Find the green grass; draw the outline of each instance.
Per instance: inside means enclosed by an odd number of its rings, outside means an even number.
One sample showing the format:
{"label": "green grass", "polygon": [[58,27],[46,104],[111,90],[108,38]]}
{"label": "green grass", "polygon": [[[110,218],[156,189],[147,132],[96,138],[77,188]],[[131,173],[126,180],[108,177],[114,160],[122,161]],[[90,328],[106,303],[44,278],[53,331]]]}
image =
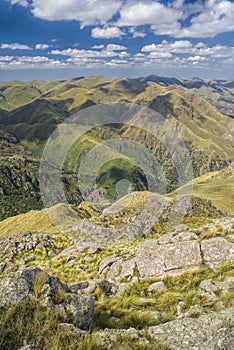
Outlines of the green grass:
{"label": "green grass", "polygon": [[[217,271],[213,271],[207,267],[203,267],[195,272],[189,271],[178,277],[167,277],[163,280],[167,288],[165,291],[157,291],[149,296],[147,290],[150,284],[159,280],[145,280],[131,285],[125,289],[123,295],[118,296],[108,299],[104,302],[98,303],[96,307],[95,327],[100,328],[115,328],[126,329],[130,327],[141,329],[149,326],[167,322],[173,320],[177,315],[177,305],[181,300],[183,303],[183,312],[188,311],[191,306],[198,305],[205,311],[215,310],[215,302],[211,301],[204,296],[201,295],[198,287],[203,280],[210,279],[213,281],[221,281],[227,276],[232,276],[234,272],[234,265],[229,263],[224,263]],[[224,302],[226,306],[230,306],[233,301],[233,292],[229,292],[224,295],[220,296],[220,300]],[[121,318],[119,322],[113,324],[111,317]],[[151,316],[156,311],[158,316]]]}
{"label": "green grass", "polygon": [[[208,173],[202,176],[197,178],[192,181],[193,189],[193,195],[199,197],[210,200],[212,201],[213,205],[217,207],[218,209],[226,211],[228,214],[233,215],[234,213],[233,205],[234,197],[234,180],[233,165],[231,165],[225,169],[215,172]],[[177,195],[178,191],[177,190],[168,196],[173,197]],[[186,186],[183,186],[184,193],[186,193]]]}
{"label": "green grass", "polygon": [[[58,326],[62,321],[62,316],[58,311],[54,312],[49,309],[42,306],[35,300],[23,301],[5,310],[4,308],[0,308],[0,348],[3,350],[17,350],[25,344],[30,344],[37,349],[50,350],[62,350],[66,349],[73,350],[102,350],[103,348],[99,341],[96,338],[95,333],[91,334],[87,333],[82,335],[77,335],[67,330],[63,330]],[[114,340],[112,340],[111,345],[114,349],[131,350],[167,350],[168,347],[165,341],[155,339],[149,343],[147,341],[141,345],[141,341],[133,343],[126,334],[117,334]]]}

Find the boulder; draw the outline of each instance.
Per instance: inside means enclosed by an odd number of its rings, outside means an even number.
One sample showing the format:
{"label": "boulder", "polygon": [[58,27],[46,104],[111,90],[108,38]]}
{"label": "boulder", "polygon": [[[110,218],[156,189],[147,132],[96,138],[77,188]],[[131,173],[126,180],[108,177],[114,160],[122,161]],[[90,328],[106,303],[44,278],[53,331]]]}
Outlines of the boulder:
{"label": "boulder", "polygon": [[108,268],[112,265],[120,260],[122,261],[122,258],[118,256],[109,256],[107,257],[101,261],[100,265],[99,266],[99,273],[100,275],[108,271]]}
{"label": "boulder", "polygon": [[202,256],[201,256],[199,243],[196,241],[188,241],[177,243],[168,244],[160,245],[157,240],[147,240],[141,244],[137,254],[137,258],[136,261],[139,272],[141,278],[153,278],[158,277],[162,278],[166,276],[171,276],[180,274],[184,272],[189,269],[197,269],[201,265],[202,261]]}
{"label": "boulder", "polygon": [[152,326],[148,328],[148,335],[153,339],[163,339],[167,341],[169,350],[228,350],[233,349],[234,339],[234,309],[230,308],[219,312],[212,312],[208,314],[204,314],[196,318],[177,318],[177,319],[158,326]]}
{"label": "boulder", "polygon": [[201,250],[203,258],[204,263],[210,267],[210,268],[215,269],[219,267],[222,263],[227,261],[231,263],[234,263],[234,244],[221,237],[216,237],[214,238],[206,239],[201,242]]}
{"label": "boulder", "polygon": [[164,282],[160,281],[153,283],[148,287],[147,292],[148,294],[157,292],[158,291],[162,291],[167,289],[166,284],[165,286]]}
{"label": "boulder", "polygon": [[96,288],[98,288],[99,287],[106,296],[113,294],[114,294],[115,290],[115,284],[112,283],[106,280],[100,279],[94,279],[92,280],[86,280],[77,282],[70,285],[70,288],[72,292],[82,291],[80,292],[85,293],[86,293],[90,294],[95,292]]}
{"label": "boulder", "polygon": [[93,319],[94,303],[94,298],[84,295],[75,293],[70,290],[67,285],[63,284],[57,277],[50,276],[38,267],[25,270],[19,270],[0,277],[0,307],[8,307],[24,300],[35,300],[42,305],[49,308],[53,311],[59,310],[63,316],[63,321],[66,323],[72,323],[76,326],[83,329],[88,329],[91,327]]}

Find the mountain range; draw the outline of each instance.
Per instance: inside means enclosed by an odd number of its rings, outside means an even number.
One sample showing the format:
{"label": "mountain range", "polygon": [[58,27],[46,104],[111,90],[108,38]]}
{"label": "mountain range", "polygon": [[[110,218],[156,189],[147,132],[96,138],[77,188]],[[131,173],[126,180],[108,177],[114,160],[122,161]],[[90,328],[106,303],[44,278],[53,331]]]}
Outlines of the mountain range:
{"label": "mountain range", "polygon": [[[171,121],[180,134],[188,149],[192,160],[194,178],[202,176],[210,172],[219,171],[231,165],[233,161],[233,138],[234,132],[233,109],[234,81],[209,81],[196,78],[188,79],[165,78],[152,75],[145,78],[119,79],[108,79],[101,77],[81,77],[66,81],[0,82],[0,132],[1,156],[0,185],[1,219],[33,209],[42,209],[39,191],[38,174],[40,158],[47,139],[59,124],[78,111],[102,103],[110,103],[117,102],[138,104],[151,109]],[[147,147],[160,162],[165,179],[167,192],[175,190],[178,186],[175,166],[166,148],[157,140],[142,130],[125,126],[105,125],[101,130],[95,129],[83,136],[74,146],[65,164],[64,175],[64,182],[69,203],[78,205],[82,199],[77,184],[76,175],[78,166],[83,156],[95,145],[107,139],[110,134],[114,137],[122,137],[137,141]],[[142,170],[135,164],[126,158],[119,161],[110,161],[100,170],[97,180],[97,185],[102,196],[116,198],[115,184],[122,178],[133,181],[136,190],[147,190],[147,182]]]}

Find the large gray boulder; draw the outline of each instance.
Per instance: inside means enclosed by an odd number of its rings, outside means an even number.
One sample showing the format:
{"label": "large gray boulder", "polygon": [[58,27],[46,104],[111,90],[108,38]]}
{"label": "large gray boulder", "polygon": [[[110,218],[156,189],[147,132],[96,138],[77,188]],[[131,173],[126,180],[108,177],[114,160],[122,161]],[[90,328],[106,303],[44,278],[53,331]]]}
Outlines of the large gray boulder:
{"label": "large gray boulder", "polygon": [[153,339],[157,338],[164,339],[168,342],[170,350],[229,350],[233,349],[234,339],[234,309],[230,308],[219,312],[211,312],[211,313],[202,315],[196,319],[194,318],[180,318],[162,325],[149,327],[148,331],[148,335]]}
{"label": "large gray boulder", "polygon": [[137,265],[139,272],[141,278],[145,278],[164,277],[167,275],[171,275],[171,276],[180,274],[189,269],[196,269],[201,265],[202,261],[202,256],[201,256],[199,243],[196,241],[185,241],[178,243],[167,244],[163,245],[159,244],[157,240],[147,240],[142,243],[138,251],[137,256]]}
{"label": "large gray boulder", "polygon": [[42,305],[49,308],[53,311],[59,311],[62,316],[63,314],[63,322],[67,323],[71,323],[80,328],[84,329],[88,329],[92,326],[94,307],[94,298],[73,292],[56,277],[49,275],[39,268],[33,268],[25,270],[18,270],[17,272],[13,272],[0,276],[0,307],[8,307],[24,300],[37,300]]}
{"label": "large gray boulder", "polygon": [[216,237],[208,239],[202,241],[201,244],[201,250],[203,257],[204,263],[213,269],[218,267],[221,263],[227,261],[233,263],[234,263],[234,244],[231,242],[221,237]]}

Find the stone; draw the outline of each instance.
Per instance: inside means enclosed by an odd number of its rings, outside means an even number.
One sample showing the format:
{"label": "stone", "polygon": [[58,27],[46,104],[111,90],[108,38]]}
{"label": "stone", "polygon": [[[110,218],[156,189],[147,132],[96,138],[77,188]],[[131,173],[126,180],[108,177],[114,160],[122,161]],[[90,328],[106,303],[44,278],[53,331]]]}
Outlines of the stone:
{"label": "stone", "polygon": [[234,339],[234,309],[232,308],[216,312],[212,312],[208,314],[204,314],[196,318],[185,317],[174,320],[158,326],[152,326],[148,328],[148,336],[152,339],[159,339],[167,341],[169,349],[174,350],[190,350],[194,349],[205,350],[229,350],[233,349]]}
{"label": "stone", "polygon": [[36,350],[34,346],[30,345],[25,345],[23,346],[18,349],[19,350]]}
{"label": "stone", "polygon": [[226,276],[224,280],[222,281],[216,281],[213,283],[217,286],[221,293],[221,295],[225,294],[234,290],[234,276]]}
{"label": "stone", "polygon": [[102,251],[102,248],[100,246],[94,245],[92,246],[90,246],[88,250],[88,253],[91,254],[96,254]]}
{"label": "stone", "polygon": [[72,292],[82,291],[80,292],[89,294],[94,293],[97,287],[99,287],[103,292],[106,296],[114,294],[113,293],[114,287],[115,285],[106,280],[98,279],[92,279],[94,280],[89,280],[81,281],[71,284],[70,288]]}
{"label": "stone", "polygon": [[64,257],[65,257],[67,262],[72,259],[72,260],[80,258],[81,255],[80,246],[74,245],[70,247],[63,250],[51,260],[58,260]]}
{"label": "stone", "polygon": [[74,293],[55,276],[50,276],[38,267],[24,270],[19,270],[16,272],[12,272],[6,275],[0,276],[0,307],[5,307],[5,308],[18,303],[24,300],[35,300],[42,305],[49,308],[53,311],[60,310],[63,315],[63,319],[65,323],[72,323],[76,326],[83,329],[88,329],[92,326],[94,307],[94,298],[89,296]]}
{"label": "stone", "polygon": [[99,273],[100,275],[105,272],[106,272],[109,267],[120,260],[122,261],[122,259],[118,256],[109,256],[107,257],[101,261],[101,262],[99,266]]}
{"label": "stone", "polygon": [[206,239],[201,242],[201,250],[203,258],[204,263],[213,269],[217,269],[221,264],[227,261],[231,263],[234,263],[234,244],[221,237],[216,237],[214,238]]}
{"label": "stone", "polygon": [[71,324],[67,323],[60,323],[58,326],[58,330],[64,332],[68,333],[72,333],[73,337],[75,334],[76,336],[80,336],[86,333],[86,331],[80,329]]}
{"label": "stone", "polygon": [[204,314],[204,310],[198,305],[195,305],[191,306],[189,310],[181,314],[182,317],[197,317],[203,314]]}
{"label": "stone", "polygon": [[125,279],[132,280],[132,279],[137,272],[136,259],[137,258],[133,258],[123,261],[122,259],[112,264],[108,271],[106,275],[106,279],[109,280],[122,281],[120,280]]}
{"label": "stone", "polygon": [[204,280],[200,283],[199,287],[201,291],[201,295],[205,295],[206,296],[211,300],[215,300],[217,299],[217,295],[219,291],[218,287],[210,280]]}
{"label": "stone", "polygon": [[157,240],[147,240],[141,244],[137,254],[137,265],[139,272],[141,278],[150,278],[170,276],[182,274],[184,272],[189,269],[196,269],[200,266],[202,262],[202,258],[200,252],[200,247],[198,242],[194,241],[188,241],[176,243],[161,245],[158,244]]}
{"label": "stone", "polygon": [[173,238],[171,240],[172,243],[185,241],[196,240],[198,239],[198,236],[193,232],[187,231],[189,232],[182,232],[178,233],[175,237],[174,235]]}
{"label": "stone", "polygon": [[198,238],[198,236],[194,233],[189,231],[187,232],[179,232],[179,233],[175,231],[176,232],[171,232],[167,234],[162,235],[157,241],[158,241],[158,244],[164,244],[180,242],[184,241],[197,240]]}
{"label": "stone", "polygon": [[153,283],[148,287],[147,292],[148,293],[154,293],[158,291],[162,291],[167,289],[166,284],[165,286],[164,282],[160,281]]}

